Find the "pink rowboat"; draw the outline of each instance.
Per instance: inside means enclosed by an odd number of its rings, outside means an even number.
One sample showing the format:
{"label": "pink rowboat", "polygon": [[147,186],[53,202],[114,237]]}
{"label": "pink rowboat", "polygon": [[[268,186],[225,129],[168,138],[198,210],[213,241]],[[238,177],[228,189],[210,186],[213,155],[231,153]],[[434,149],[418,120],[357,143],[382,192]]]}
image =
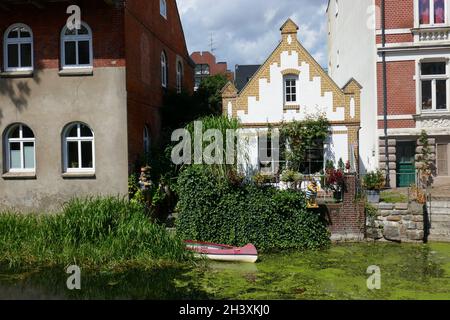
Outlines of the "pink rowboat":
{"label": "pink rowboat", "polygon": [[243,247],[236,247],[225,245],[202,242],[192,241],[185,241],[187,250],[193,251],[197,257],[205,257],[211,260],[229,262],[241,262],[254,263],[258,260],[258,255],[257,250],[254,245],[250,244]]}

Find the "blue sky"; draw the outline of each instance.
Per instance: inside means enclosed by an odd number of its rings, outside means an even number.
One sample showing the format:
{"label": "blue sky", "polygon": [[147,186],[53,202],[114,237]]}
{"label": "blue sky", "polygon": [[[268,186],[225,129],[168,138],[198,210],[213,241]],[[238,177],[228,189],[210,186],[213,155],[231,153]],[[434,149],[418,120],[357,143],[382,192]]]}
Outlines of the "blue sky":
{"label": "blue sky", "polygon": [[299,39],[323,67],[327,65],[327,37],[326,12],[327,0],[177,0],[189,52],[210,50],[211,33],[214,40],[215,53],[219,61],[228,61],[229,68],[233,70],[236,64],[262,64],[278,43],[281,37],[279,29],[287,18],[291,18],[300,26]]}

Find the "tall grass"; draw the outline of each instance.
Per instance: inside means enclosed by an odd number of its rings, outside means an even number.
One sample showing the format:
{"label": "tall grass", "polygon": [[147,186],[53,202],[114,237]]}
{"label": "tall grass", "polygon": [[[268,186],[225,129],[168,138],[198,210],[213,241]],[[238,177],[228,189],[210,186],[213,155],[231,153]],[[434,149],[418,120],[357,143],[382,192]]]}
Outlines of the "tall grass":
{"label": "tall grass", "polygon": [[[185,129],[190,133],[191,137],[192,155],[194,155],[195,138],[195,122],[200,122],[202,125],[202,134],[205,134],[209,129],[219,130],[221,134],[223,144],[221,145],[222,149],[222,164],[217,164],[209,166],[211,170],[221,177],[228,177],[230,171],[235,171],[237,167],[238,148],[242,156],[246,157],[246,153],[241,142],[239,145],[239,140],[236,138],[234,142],[234,146],[232,147],[234,162],[233,164],[228,164],[226,156],[228,151],[229,145],[227,145],[227,129],[237,133],[241,127],[239,120],[225,116],[206,116],[188,124]],[[202,141],[203,150],[210,145],[213,141]]]}
{"label": "tall grass", "polygon": [[78,199],[70,201],[59,215],[39,215],[0,214],[0,262],[16,265],[39,263],[44,264],[68,264],[75,263],[90,266],[117,266],[122,264],[135,263],[147,265],[151,265],[169,262],[181,262],[189,257],[184,248],[182,241],[171,235],[162,227],[151,222],[140,205],[117,198],[94,198],[82,200]]}

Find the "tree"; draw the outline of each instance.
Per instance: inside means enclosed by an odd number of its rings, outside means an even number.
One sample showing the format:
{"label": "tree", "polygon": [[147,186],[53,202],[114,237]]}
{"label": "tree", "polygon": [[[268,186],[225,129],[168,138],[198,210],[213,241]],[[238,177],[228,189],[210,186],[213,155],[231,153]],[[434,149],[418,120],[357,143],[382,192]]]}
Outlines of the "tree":
{"label": "tree", "polygon": [[222,99],[221,92],[222,88],[226,85],[229,80],[223,74],[220,74],[203,79],[195,95],[197,96],[199,102],[203,107],[204,112],[203,116],[210,115],[215,115],[220,116],[222,113]]}

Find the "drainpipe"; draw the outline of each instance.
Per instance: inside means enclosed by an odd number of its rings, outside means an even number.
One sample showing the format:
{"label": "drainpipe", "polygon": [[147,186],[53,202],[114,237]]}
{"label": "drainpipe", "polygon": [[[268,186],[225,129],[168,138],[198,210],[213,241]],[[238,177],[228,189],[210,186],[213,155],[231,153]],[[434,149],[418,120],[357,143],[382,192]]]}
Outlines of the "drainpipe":
{"label": "drainpipe", "polygon": [[[387,114],[388,114],[387,110],[388,106],[387,91],[387,73],[386,58],[386,54],[384,50],[382,53],[383,77],[383,101],[384,123],[384,131],[385,147],[386,165],[387,169],[386,180],[386,187],[390,189],[390,162],[389,156],[388,133],[388,123]],[[385,0],[382,0],[381,4],[382,36],[382,47],[385,48],[386,44],[386,39],[385,6]]]}

